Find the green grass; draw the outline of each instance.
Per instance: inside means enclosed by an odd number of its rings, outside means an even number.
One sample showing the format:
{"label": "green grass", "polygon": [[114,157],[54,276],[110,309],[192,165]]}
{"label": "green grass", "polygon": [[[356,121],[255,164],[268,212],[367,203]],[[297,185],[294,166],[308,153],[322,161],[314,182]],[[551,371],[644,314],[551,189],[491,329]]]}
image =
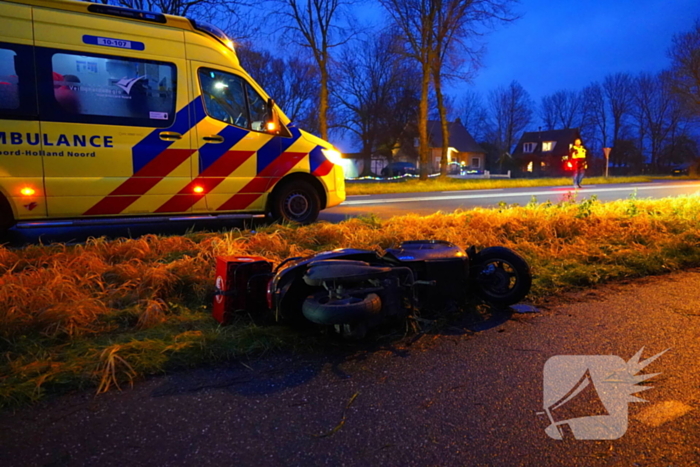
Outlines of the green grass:
{"label": "green grass", "polygon": [[348,220],[339,224],[319,223],[308,226],[272,225],[256,231],[236,230],[225,233],[193,233],[185,236],[165,237],[150,235],[136,239],[94,239],[83,245],[38,245],[16,250],[0,247],[0,406],[15,406],[74,389],[87,388],[100,392],[127,385],[145,376],[279,351],[321,351],[331,344],[327,338],[278,325],[263,325],[242,315],[231,326],[221,327],[211,317],[215,260],[220,255],[262,255],[277,263],[285,258],[342,247],[385,249],[400,241],[415,239],[443,239],[465,247],[501,245],[514,249],[528,260],[534,273],[533,289],[527,300],[537,305],[562,292],[623,279],[700,266],[700,195],[657,200],[629,199],[610,203],[571,198],[555,204],[531,202],[525,206],[503,206],[498,209],[476,209],[448,214],[400,216],[385,220],[372,216]]}
{"label": "green grass", "polygon": [[[391,182],[379,181],[355,182],[345,184],[347,195],[363,195],[393,193],[448,191],[494,189],[525,187],[565,186],[571,185],[571,178],[540,178],[526,179],[522,178],[514,179],[466,179],[444,178],[440,177],[423,181],[413,178],[409,178]],[[588,177],[584,179],[584,184],[594,185],[624,183],[644,183],[662,179],[687,180],[691,177],[651,176],[630,176],[628,177]]]}

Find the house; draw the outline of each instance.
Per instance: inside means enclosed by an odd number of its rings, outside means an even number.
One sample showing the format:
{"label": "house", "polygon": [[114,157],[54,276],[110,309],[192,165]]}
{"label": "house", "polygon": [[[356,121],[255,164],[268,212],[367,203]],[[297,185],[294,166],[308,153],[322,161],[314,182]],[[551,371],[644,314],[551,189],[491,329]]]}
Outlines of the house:
{"label": "house", "polygon": [[575,139],[581,138],[580,128],[527,132],[522,135],[512,154],[514,160],[523,173],[529,173],[533,175],[564,175],[564,170],[562,158],[569,154],[569,150]]}
{"label": "house", "polygon": [[[484,170],[486,151],[480,147],[458,118],[453,122],[448,123],[448,130],[449,134],[448,145],[448,163],[455,162],[459,163],[463,169],[476,170]],[[429,150],[430,152],[429,161],[431,165],[432,172],[439,172],[443,143],[440,121],[434,121],[430,120],[428,124]]]}

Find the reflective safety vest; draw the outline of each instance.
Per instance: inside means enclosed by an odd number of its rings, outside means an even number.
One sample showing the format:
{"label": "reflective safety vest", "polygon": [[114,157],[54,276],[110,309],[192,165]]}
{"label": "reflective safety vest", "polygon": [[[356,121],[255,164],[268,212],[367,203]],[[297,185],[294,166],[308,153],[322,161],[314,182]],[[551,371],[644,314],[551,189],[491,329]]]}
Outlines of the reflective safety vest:
{"label": "reflective safety vest", "polygon": [[587,151],[585,147],[581,145],[582,146],[572,146],[571,151],[571,159],[585,159]]}

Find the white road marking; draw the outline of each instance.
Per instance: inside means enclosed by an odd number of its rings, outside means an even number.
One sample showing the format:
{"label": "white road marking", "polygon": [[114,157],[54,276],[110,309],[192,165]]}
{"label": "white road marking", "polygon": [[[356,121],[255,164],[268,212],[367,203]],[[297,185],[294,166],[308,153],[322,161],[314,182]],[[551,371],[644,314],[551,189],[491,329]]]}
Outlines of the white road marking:
{"label": "white road marking", "polygon": [[488,192],[496,192],[500,191],[501,192],[505,190],[506,189],[480,189],[478,190],[464,190],[446,191],[438,192],[441,193],[447,194],[464,193],[471,193],[487,191]]}
{"label": "white road marking", "polygon": [[[565,194],[562,192],[558,192],[550,190],[531,191],[514,193],[504,193],[499,191],[498,193],[454,194],[448,195],[418,196],[398,198],[370,199],[364,199],[360,200],[352,199],[347,200],[340,206],[361,205],[373,205],[415,202],[477,199],[498,198],[503,198],[504,194],[509,197],[528,197],[544,195],[550,195]],[[618,192],[634,190],[645,191],[674,188],[687,188],[690,186],[700,188],[700,184],[668,185],[661,184],[655,185],[650,186],[638,185],[634,185],[626,187],[604,188],[598,188],[595,192]],[[585,187],[577,192],[585,194],[587,188]],[[572,187],[569,191],[575,191]]]}

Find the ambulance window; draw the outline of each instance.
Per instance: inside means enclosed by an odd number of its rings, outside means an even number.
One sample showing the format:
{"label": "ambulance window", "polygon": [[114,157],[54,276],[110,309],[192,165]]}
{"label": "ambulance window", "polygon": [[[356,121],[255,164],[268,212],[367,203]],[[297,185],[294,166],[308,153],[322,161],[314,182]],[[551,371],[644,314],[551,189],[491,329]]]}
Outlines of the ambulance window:
{"label": "ambulance window", "polygon": [[27,46],[0,43],[0,118],[27,118],[36,117],[36,96],[33,65],[33,59],[31,48]]}
{"label": "ambulance window", "polygon": [[19,80],[15,68],[15,62],[17,55],[13,50],[0,49],[0,108],[5,109],[18,109],[20,104],[18,84]]}
{"label": "ambulance window", "polygon": [[48,62],[51,72],[51,86],[44,82],[40,89],[42,119],[58,121],[155,127],[169,127],[174,123],[176,99],[176,67],[171,63],[148,61],[116,56],[79,54],[66,51],[49,51],[39,55],[40,64]]}
{"label": "ambulance window", "polygon": [[245,84],[242,78],[235,75],[219,71],[208,69],[199,69],[199,79],[205,108],[208,115],[218,120],[244,128],[250,128],[245,93]]}
{"label": "ambulance window", "polygon": [[250,85],[246,85],[250,110],[252,125],[252,129],[258,131],[266,131],[266,122],[268,118],[267,112],[268,108],[267,103]]}

